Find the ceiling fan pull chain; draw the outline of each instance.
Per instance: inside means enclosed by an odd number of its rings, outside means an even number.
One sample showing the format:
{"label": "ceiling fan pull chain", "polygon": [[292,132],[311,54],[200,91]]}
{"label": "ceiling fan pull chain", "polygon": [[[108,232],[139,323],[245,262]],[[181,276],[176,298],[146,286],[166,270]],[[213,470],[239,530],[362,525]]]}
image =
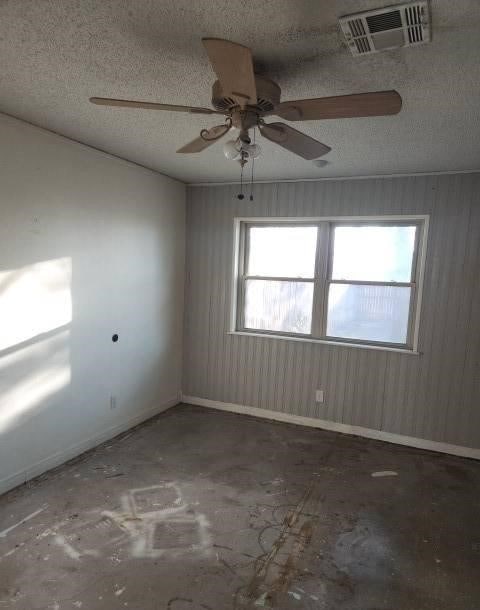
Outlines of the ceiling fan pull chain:
{"label": "ceiling fan pull chain", "polygon": [[[254,201],[253,192],[254,174],[255,158],[253,155],[252,160],[251,176],[250,187],[250,195],[249,199],[252,203],[253,199]],[[254,127],[253,132],[253,142],[255,146],[256,140],[256,130]]]}
{"label": "ceiling fan pull chain", "polygon": [[243,175],[244,167],[245,163],[243,163],[244,159],[243,158],[243,152],[242,154],[241,170],[240,181],[240,192],[237,197],[239,200],[243,200],[244,199],[243,188]]}

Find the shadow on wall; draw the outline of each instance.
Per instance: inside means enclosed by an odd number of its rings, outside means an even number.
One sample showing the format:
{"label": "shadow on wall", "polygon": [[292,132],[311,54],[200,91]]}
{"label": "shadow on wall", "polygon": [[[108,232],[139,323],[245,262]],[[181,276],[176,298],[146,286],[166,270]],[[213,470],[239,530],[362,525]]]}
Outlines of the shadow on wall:
{"label": "shadow on wall", "polygon": [[71,287],[72,267],[71,258],[66,257],[36,263],[17,269],[0,272],[0,438],[39,412],[47,400],[70,384],[71,376],[69,338],[72,319],[72,306]]}

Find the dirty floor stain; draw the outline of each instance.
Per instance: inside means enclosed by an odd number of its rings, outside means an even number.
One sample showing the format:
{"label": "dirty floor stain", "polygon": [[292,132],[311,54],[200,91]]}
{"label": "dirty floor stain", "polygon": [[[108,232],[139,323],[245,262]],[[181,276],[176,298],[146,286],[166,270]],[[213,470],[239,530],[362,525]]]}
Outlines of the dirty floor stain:
{"label": "dirty floor stain", "polygon": [[181,405],[0,498],[0,609],[25,610],[119,610],[234,610],[267,608],[307,610],[477,610],[480,606],[480,463],[354,437]]}

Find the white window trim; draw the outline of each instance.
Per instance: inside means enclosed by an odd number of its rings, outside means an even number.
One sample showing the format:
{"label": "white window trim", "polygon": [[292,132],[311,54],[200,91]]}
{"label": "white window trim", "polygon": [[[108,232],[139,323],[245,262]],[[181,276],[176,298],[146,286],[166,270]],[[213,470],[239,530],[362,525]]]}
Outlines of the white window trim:
{"label": "white window trim", "polygon": [[[418,346],[419,330],[422,302],[429,223],[429,215],[406,215],[339,216],[291,217],[235,217],[233,231],[232,281],[230,311],[230,325],[228,334],[233,335],[296,341],[354,348],[379,350],[419,355]],[[279,223],[338,222],[390,222],[392,221],[406,222],[411,221],[421,221],[423,225],[423,231],[417,255],[418,275],[415,316],[413,322],[413,334],[412,347],[408,348],[374,344],[332,340],[272,333],[253,332],[236,329],[237,318],[241,229],[242,223],[251,223],[266,224]]]}

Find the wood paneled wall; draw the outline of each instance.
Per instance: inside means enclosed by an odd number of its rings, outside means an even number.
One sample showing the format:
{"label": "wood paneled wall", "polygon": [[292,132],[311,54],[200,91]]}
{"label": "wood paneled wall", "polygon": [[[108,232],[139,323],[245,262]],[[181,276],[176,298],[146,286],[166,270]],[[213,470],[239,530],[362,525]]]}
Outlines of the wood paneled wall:
{"label": "wood paneled wall", "polygon": [[[400,434],[470,447],[480,448],[480,174],[447,175],[309,182],[258,184],[254,190],[255,202],[237,200],[238,185],[190,187],[188,192],[183,394],[328,420]],[[233,219],[237,216],[318,216],[320,215],[430,214],[424,289],[419,338],[419,355],[229,334],[233,236]],[[325,404],[315,404],[315,388],[322,388],[325,393]]]}

